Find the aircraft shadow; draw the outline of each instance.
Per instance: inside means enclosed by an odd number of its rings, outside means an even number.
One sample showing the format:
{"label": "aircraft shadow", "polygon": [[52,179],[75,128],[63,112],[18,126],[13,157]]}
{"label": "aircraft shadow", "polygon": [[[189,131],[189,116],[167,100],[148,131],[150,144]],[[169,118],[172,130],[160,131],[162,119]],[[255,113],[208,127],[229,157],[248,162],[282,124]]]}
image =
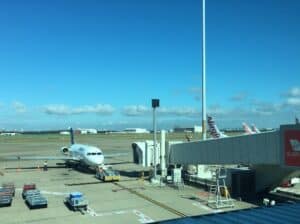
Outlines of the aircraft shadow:
{"label": "aircraft shadow", "polygon": [[[43,166],[38,167],[34,166],[30,166],[32,167],[7,167],[3,169],[8,170],[15,170],[19,169],[26,170],[39,169],[37,168],[42,169],[43,169]],[[48,169],[57,169],[64,168],[64,169],[68,167],[66,166],[47,166]]]}
{"label": "aircraft shadow", "polygon": [[132,164],[132,162],[126,161],[122,162],[113,162],[105,163],[105,165],[115,165],[128,164]]}
{"label": "aircraft shadow", "polygon": [[116,170],[121,174],[119,175],[133,178],[141,178],[142,174],[142,172],[144,172],[144,176],[145,178],[149,177],[149,171],[132,171]]}

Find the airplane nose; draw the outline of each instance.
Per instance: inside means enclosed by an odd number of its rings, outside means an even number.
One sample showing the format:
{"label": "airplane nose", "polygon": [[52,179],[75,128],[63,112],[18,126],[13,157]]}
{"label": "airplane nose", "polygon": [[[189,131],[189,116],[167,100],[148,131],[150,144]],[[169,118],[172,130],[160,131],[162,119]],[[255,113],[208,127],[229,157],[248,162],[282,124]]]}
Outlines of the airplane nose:
{"label": "airplane nose", "polygon": [[104,160],[103,156],[99,156],[99,157],[95,159],[95,163],[99,164],[103,164],[103,158]]}

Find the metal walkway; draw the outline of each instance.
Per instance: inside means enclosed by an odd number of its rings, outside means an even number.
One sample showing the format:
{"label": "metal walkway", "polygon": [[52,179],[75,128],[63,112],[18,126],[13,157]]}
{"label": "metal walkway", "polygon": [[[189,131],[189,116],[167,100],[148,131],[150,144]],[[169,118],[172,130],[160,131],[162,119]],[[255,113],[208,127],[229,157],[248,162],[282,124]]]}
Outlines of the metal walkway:
{"label": "metal walkway", "polygon": [[216,164],[245,164],[256,170],[256,190],[257,192],[272,188],[277,185],[286,178],[299,175],[300,167],[300,125],[281,125],[279,130],[257,134],[245,135],[215,139],[211,139],[203,141],[197,141],[171,145],[169,150],[168,159],[169,164],[201,164],[205,165]]}

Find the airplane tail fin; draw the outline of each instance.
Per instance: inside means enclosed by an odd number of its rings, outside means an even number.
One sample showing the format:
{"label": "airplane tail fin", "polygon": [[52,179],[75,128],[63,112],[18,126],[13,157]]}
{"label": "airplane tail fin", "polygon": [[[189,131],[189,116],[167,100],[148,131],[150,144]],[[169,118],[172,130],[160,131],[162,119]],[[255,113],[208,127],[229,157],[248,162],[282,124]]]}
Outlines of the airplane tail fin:
{"label": "airplane tail fin", "polygon": [[74,133],[72,127],[69,128],[70,134],[70,142],[72,146],[75,142],[74,139]]}
{"label": "airplane tail fin", "polygon": [[252,131],[249,126],[245,123],[242,123],[244,130],[245,133],[248,134],[254,134],[255,132],[256,131]]}
{"label": "airplane tail fin", "polygon": [[213,138],[217,138],[226,137],[226,135],[225,135],[221,132],[220,131],[215,123],[215,122],[211,116],[207,116],[207,120],[209,128],[209,132],[210,134]]}
{"label": "airplane tail fin", "polygon": [[253,132],[256,133],[260,133],[260,131],[253,123],[251,126]]}

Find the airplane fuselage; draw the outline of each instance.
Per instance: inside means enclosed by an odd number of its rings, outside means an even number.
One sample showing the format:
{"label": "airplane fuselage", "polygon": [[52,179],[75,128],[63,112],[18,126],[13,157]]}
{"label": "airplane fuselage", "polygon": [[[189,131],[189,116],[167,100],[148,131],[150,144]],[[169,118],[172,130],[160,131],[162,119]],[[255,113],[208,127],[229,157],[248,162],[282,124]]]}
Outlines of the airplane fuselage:
{"label": "airplane fuselage", "polygon": [[98,148],[94,146],[85,145],[81,144],[72,144],[69,148],[69,155],[74,158],[76,158],[83,164],[89,166],[95,167],[103,164],[104,162],[104,157],[101,149]]}

